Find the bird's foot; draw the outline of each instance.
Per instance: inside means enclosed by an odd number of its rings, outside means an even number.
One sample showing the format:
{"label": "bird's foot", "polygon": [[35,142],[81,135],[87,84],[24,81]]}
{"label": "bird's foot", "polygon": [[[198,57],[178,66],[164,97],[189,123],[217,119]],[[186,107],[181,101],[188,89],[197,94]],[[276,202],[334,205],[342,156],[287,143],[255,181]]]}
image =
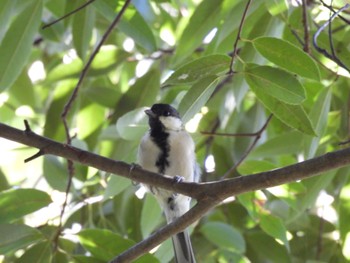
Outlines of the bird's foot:
{"label": "bird's foot", "polygon": [[173,177],[174,182],[177,183],[183,182],[185,179],[184,177],[176,175],[176,176]]}

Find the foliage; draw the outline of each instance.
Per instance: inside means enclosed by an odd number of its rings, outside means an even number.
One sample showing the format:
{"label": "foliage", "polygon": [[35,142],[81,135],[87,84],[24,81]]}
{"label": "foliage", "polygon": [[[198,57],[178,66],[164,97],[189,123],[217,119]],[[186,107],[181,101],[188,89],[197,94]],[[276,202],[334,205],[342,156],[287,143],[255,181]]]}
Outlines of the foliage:
{"label": "foliage", "polygon": [[[185,1],[156,0],[148,1],[134,0],[92,63],[68,117],[68,122],[75,146],[118,160],[134,163],[138,142],[148,127],[143,110],[158,100],[178,107],[196,141],[198,161],[203,169],[203,181],[217,180],[236,163],[242,161],[233,176],[243,175],[274,169],[338,149],[338,143],[348,138],[349,72],[319,52],[310,44],[310,53],[303,51],[319,27],[328,21],[330,10],[317,1],[308,5],[306,11],[307,25],[303,18],[303,7],[291,1],[279,0],[252,1],[241,30],[239,30],[246,1],[217,0]],[[107,175],[94,169],[75,164],[74,176],[63,218],[63,232],[57,238],[57,230],[68,180],[66,161],[54,156],[46,156],[25,164],[23,160],[35,153],[33,149],[1,140],[0,157],[0,253],[4,262],[60,262],[105,262],[158,229],[165,222],[153,196],[141,197],[139,188],[126,179]],[[193,226],[192,239],[198,262],[347,262],[350,258],[350,238],[349,234],[350,198],[349,168],[343,168],[310,179],[241,195],[226,201]],[[85,3],[81,0],[29,0],[24,1],[2,0],[0,6],[0,122],[23,128],[23,119],[27,119],[35,132],[62,142],[67,139],[60,116],[73,91],[82,70],[97,43],[125,1],[97,0],[80,11],[45,29],[41,26],[66,14]],[[331,50],[330,38],[336,57],[350,68],[350,26],[337,17],[332,24],[331,39],[328,30],[321,31],[317,41],[321,48]],[[274,116],[255,146],[245,159],[241,159],[256,137],[208,136],[199,132],[253,133],[263,126],[271,112]],[[169,239],[153,253],[140,258],[137,262],[168,262],[173,258]],[[234,74],[229,74],[233,45],[239,32],[241,35],[233,67]],[[338,10],[346,1],[336,0],[332,5]],[[343,17],[349,19],[348,13],[342,12]]]}

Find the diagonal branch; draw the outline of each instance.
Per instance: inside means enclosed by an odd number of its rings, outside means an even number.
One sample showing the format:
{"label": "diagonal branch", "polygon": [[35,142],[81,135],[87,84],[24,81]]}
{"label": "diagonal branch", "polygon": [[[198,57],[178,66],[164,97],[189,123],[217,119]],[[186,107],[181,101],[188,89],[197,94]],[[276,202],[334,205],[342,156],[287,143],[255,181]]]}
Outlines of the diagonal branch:
{"label": "diagonal branch", "polygon": [[[135,181],[162,188],[193,197],[199,201],[197,205],[184,215],[151,236],[147,242],[141,243],[139,249],[124,253],[136,258],[139,257],[146,251],[156,246],[164,240],[174,234],[181,231],[200,218],[208,211],[223,200],[229,197],[248,192],[275,186],[307,178],[335,169],[350,165],[350,148],[334,151],[315,158],[278,169],[234,178],[221,181],[204,183],[199,184],[182,182],[177,183],[170,177],[147,171],[120,161],[116,161],[99,155],[57,142],[45,137],[38,135],[33,132],[23,131],[4,124],[0,123],[0,137],[36,148],[40,150],[44,148],[44,154],[50,154],[58,156],[113,174],[129,178]],[[119,262],[128,262],[125,256],[125,261]]]}

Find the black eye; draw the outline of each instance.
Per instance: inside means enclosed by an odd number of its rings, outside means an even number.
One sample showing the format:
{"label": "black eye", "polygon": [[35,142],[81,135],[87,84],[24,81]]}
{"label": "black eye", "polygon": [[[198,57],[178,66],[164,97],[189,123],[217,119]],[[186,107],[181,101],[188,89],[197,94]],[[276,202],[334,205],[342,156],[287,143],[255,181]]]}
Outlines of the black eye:
{"label": "black eye", "polygon": [[165,111],[164,114],[164,116],[170,116],[171,115],[170,111]]}

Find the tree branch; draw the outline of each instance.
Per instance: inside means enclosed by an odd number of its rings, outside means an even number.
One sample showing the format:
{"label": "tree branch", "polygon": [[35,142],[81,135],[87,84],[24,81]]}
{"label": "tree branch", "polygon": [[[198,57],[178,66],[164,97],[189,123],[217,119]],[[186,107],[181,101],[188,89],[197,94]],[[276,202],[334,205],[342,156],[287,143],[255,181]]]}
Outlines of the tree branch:
{"label": "tree branch", "polygon": [[275,186],[311,177],[328,171],[346,166],[350,164],[350,148],[334,151],[312,159],[278,169],[216,182],[200,183],[201,184],[183,182],[177,183],[170,177],[147,171],[120,161],[116,161],[81,149],[63,144],[25,130],[23,131],[4,124],[0,123],[0,137],[36,148],[40,150],[45,148],[44,153],[59,156],[110,173],[129,178],[134,181],[156,186],[179,193],[190,196],[198,200],[198,204],[181,217],[170,224],[164,227],[144,241],[133,247],[131,249],[120,255],[120,261],[112,261],[115,262],[129,262],[133,259],[137,258],[177,232],[181,231],[200,218],[208,211],[226,198],[247,192]]}
{"label": "tree branch", "polygon": [[236,39],[233,46],[233,51],[230,63],[229,70],[228,74],[231,75],[234,73],[233,66],[234,60],[237,54],[238,50],[238,48],[237,48],[239,40],[241,40],[241,34],[243,27],[244,22],[249,8],[250,4],[252,0],[248,0],[244,11],[241,19],[237,35]]}
{"label": "tree branch", "polygon": [[318,45],[317,40],[321,32],[332,22],[334,18],[338,16],[341,12],[350,7],[350,5],[349,3],[347,4],[336,12],[331,16],[330,16],[329,20],[320,27],[315,34],[313,38],[313,44],[315,48],[317,51],[333,61],[339,66],[344,68],[345,69],[349,72],[350,72],[350,70],[338,57],[333,54],[329,54],[327,50],[322,48]]}

